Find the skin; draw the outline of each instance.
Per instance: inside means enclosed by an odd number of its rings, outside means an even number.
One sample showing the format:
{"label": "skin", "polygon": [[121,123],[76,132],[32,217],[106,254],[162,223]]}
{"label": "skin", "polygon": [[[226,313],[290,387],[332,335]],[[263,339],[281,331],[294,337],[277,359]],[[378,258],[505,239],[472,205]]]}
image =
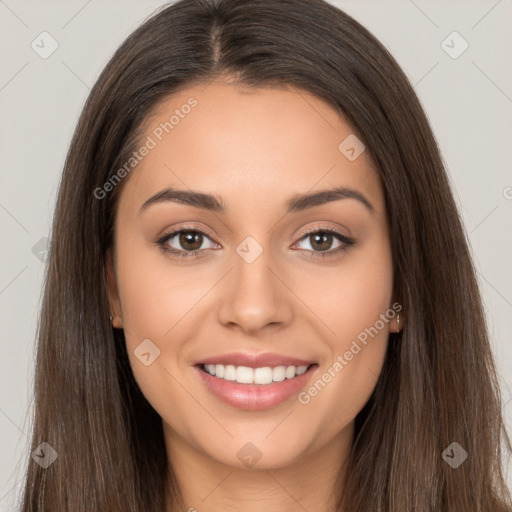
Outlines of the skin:
{"label": "skin", "polygon": [[[383,191],[375,167],[366,150],[353,162],[338,150],[339,143],[355,130],[325,101],[297,89],[245,89],[222,80],[205,87],[191,87],[161,101],[147,124],[144,139],[192,96],[199,102],[139,164],[122,185],[115,224],[114,252],[108,254],[109,293],[116,326],[124,329],[131,366],[140,388],[162,419],[168,457],[182,488],[186,510],[211,511],[334,511],[334,482],[352,444],[354,419],[370,397],[382,368],[389,333],[397,330],[393,319],[307,404],[300,404],[295,396],[277,406],[261,411],[238,410],[220,401],[204,386],[193,365],[200,359],[236,351],[252,353],[275,352],[314,361],[319,365],[306,388],[315,382],[350,346],[353,340],[393,305],[392,259]],[[216,213],[170,201],[155,204],[138,213],[145,200],[167,187],[220,195],[228,212]],[[195,246],[203,249],[203,258],[183,260],[166,253],[155,242],[163,235],[191,223],[206,234]],[[373,205],[373,212],[355,198],[337,200],[299,212],[286,213],[285,201],[292,196],[341,186],[355,189]],[[306,228],[333,228],[354,239],[356,243],[329,257],[313,257],[344,245],[335,237],[315,251],[314,238],[303,234]],[[143,339],[149,339],[160,349],[160,356],[146,367],[133,353]],[[263,253],[249,265],[235,249],[249,235],[263,248]],[[250,441],[263,455],[254,467],[248,468],[236,455]],[[192,250],[176,236],[166,243],[183,252]],[[179,510],[169,502],[167,512]]]}

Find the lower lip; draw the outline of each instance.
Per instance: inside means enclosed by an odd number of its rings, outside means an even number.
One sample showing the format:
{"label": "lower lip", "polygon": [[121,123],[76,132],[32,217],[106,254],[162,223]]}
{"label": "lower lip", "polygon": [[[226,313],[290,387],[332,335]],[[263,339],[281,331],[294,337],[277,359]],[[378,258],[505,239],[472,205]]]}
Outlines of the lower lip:
{"label": "lower lip", "polygon": [[195,367],[206,386],[214,395],[229,405],[236,408],[246,410],[261,410],[273,407],[285,401],[300,391],[305,385],[318,366],[313,363],[304,374],[295,377],[291,379],[286,379],[282,381],[264,385],[248,384],[241,384],[235,381],[228,381],[211,375],[202,370],[200,366]]}

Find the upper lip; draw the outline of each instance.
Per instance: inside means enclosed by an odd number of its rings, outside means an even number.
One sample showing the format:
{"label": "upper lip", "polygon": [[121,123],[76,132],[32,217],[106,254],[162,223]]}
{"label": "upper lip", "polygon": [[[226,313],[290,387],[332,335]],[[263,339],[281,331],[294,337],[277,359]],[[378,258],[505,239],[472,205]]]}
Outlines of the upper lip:
{"label": "upper lip", "polygon": [[238,352],[209,357],[196,362],[196,365],[214,365],[218,364],[227,365],[242,366],[254,368],[262,367],[289,366],[308,366],[315,363],[313,361],[309,361],[274,353],[251,354]]}

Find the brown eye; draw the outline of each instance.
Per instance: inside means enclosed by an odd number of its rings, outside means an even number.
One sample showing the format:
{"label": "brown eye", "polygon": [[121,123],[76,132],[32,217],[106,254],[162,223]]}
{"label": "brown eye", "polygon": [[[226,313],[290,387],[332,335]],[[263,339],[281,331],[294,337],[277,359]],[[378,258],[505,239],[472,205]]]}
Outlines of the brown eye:
{"label": "brown eye", "polygon": [[321,231],[314,234],[308,235],[311,241],[311,245],[314,250],[323,251],[330,249],[332,245],[334,238],[332,234],[325,232]]}
{"label": "brown eye", "polygon": [[[356,241],[333,229],[316,229],[303,236],[297,244],[309,242],[304,249],[311,254],[312,257],[324,257],[334,255],[345,250],[350,246],[354,244]],[[333,246],[337,241],[337,244]]]}
{"label": "brown eye", "polygon": [[192,251],[200,249],[203,240],[203,236],[200,232],[194,231],[182,231],[179,235],[178,239],[180,244],[183,249]]}
{"label": "brown eye", "polygon": [[[214,248],[216,244],[212,242],[206,234],[196,229],[180,229],[163,236],[157,243],[161,247],[163,251],[182,258],[195,257],[205,252],[205,249]],[[206,241],[210,241],[210,246],[204,247],[203,246]]]}

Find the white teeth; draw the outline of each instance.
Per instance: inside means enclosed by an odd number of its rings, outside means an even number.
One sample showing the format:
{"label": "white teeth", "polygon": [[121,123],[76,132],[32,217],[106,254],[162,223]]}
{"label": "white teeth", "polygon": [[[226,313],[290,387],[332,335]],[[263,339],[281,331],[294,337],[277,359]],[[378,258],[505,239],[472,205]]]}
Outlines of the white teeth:
{"label": "white teeth", "polygon": [[253,383],[253,369],[249,367],[240,366],[236,368],[236,381],[239,383],[245,383],[249,384]]}
{"label": "white teeth", "polygon": [[224,372],[223,379],[230,381],[232,381],[236,380],[236,367],[232,365],[228,365],[224,367]]}
{"label": "white teeth", "polygon": [[211,375],[226,380],[246,384],[255,384],[262,385],[269,384],[273,382],[279,382],[299,376],[306,372],[308,366],[285,366],[252,368],[243,366],[225,365],[218,364],[214,365],[209,364],[204,366],[205,371]]}
{"label": "white teeth", "polygon": [[258,384],[270,384],[273,380],[273,372],[272,368],[268,367],[258,368],[254,369],[253,383]]}
{"label": "white teeth", "polygon": [[279,366],[272,369],[272,380],[276,382],[279,382],[285,380],[286,374],[285,376],[286,367],[284,366]]}
{"label": "white teeth", "polygon": [[298,366],[296,370],[296,375],[302,375],[307,370],[307,366]]}

